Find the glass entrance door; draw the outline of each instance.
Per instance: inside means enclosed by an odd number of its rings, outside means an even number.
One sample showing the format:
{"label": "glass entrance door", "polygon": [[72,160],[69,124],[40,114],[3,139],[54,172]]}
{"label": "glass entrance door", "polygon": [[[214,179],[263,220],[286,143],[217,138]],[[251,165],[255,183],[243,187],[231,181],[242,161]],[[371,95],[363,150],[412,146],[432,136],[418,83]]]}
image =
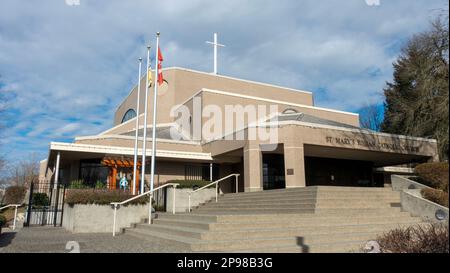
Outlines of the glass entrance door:
{"label": "glass entrance door", "polygon": [[266,190],[280,189],[285,188],[285,175],[284,156],[277,154],[263,154],[263,189]]}

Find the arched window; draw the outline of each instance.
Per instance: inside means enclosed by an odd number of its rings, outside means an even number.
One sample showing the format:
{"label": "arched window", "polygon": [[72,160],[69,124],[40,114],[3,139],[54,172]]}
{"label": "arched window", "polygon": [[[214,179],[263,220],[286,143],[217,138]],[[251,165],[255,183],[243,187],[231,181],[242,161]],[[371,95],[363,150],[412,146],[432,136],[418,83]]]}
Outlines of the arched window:
{"label": "arched window", "polygon": [[135,110],[131,109],[129,109],[124,115],[121,123],[123,123],[136,117],[136,113]]}
{"label": "arched window", "polygon": [[282,113],[282,114],[288,115],[291,114],[297,114],[298,112],[297,110],[290,108],[285,109]]}

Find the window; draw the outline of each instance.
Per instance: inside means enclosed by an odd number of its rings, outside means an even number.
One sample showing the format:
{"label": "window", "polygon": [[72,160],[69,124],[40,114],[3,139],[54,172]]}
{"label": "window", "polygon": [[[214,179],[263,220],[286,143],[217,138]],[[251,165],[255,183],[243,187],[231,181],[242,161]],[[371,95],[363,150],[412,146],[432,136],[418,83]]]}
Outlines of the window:
{"label": "window", "polygon": [[286,115],[293,114],[297,114],[298,112],[297,110],[290,108],[289,108],[285,110],[281,113]]}
{"label": "window", "polygon": [[106,183],[109,172],[109,171],[108,167],[101,164],[101,159],[88,159],[86,160],[81,160],[80,163],[79,179],[82,180],[85,185],[90,185],[88,186],[94,187],[98,180],[99,181]]}
{"label": "window", "polygon": [[[210,165],[208,164],[196,164],[194,165],[185,165],[185,180],[200,181],[200,180],[209,181],[210,179]],[[219,173],[219,168],[214,163],[213,168],[213,180],[218,179]]]}
{"label": "window", "polygon": [[136,113],[133,109],[129,109],[124,115],[121,123],[123,123],[136,117]]}

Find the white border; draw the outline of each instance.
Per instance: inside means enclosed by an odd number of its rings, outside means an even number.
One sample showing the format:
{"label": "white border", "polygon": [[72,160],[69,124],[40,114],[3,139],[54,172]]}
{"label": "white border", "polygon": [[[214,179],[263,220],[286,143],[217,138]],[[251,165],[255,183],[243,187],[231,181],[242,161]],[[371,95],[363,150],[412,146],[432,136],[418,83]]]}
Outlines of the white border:
{"label": "white border", "polygon": [[[75,138],[75,141],[92,140],[116,139],[135,140],[135,136],[128,136],[112,134],[110,135],[93,136],[89,136],[79,137]],[[172,143],[176,144],[195,145],[200,145],[200,142],[191,141],[175,140],[156,138],[156,139],[157,142]],[[143,137],[138,137],[138,141],[143,141]],[[151,139],[147,139],[147,142],[151,141]]]}
{"label": "white border", "polygon": [[[57,142],[50,142],[50,151],[54,150],[61,151],[85,152],[92,153],[118,154],[121,155],[134,155],[134,148],[121,147],[113,146],[93,145],[83,144],[65,143]],[[187,152],[157,149],[156,153],[156,157],[169,158],[188,159],[203,160],[207,160],[212,161],[211,153]],[[151,148],[146,151],[151,153]]]}
{"label": "white border", "polygon": [[231,96],[248,99],[257,100],[274,103],[277,104],[281,104],[293,106],[306,108],[324,111],[337,113],[350,115],[355,116],[359,116],[359,114],[357,113],[348,112],[344,111],[336,110],[325,108],[306,105],[288,102],[284,101],[276,100],[269,99],[260,97],[245,95],[234,93],[232,93],[225,91],[204,88],[203,87],[201,91]]}
{"label": "white border", "polygon": [[357,133],[362,134],[366,134],[391,138],[393,137],[405,140],[418,141],[433,143],[437,143],[437,140],[433,139],[428,139],[424,138],[401,135],[391,134],[372,131],[367,130],[362,128],[358,129],[346,128],[337,126],[329,125],[324,125],[315,123],[311,123],[300,121],[294,121],[281,121],[265,122],[258,124],[254,125],[250,125],[244,128],[236,130],[231,133],[224,134],[213,139],[208,141],[202,141],[202,145],[210,144],[210,143],[223,140],[228,136],[250,128],[267,127],[280,127],[288,125],[296,125],[308,127],[312,128],[327,129]]}

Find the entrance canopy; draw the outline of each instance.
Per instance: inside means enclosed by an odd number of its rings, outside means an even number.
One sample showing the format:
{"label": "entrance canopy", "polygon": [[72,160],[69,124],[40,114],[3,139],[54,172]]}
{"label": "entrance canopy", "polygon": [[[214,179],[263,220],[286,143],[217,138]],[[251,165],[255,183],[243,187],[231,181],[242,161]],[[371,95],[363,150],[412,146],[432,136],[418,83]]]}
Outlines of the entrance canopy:
{"label": "entrance canopy", "polygon": [[[60,153],[62,161],[61,167],[68,163],[82,159],[98,158],[102,158],[114,156],[126,156],[130,157],[134,156],[134,148],[128,147],[107,146],[70,143],[51,142],[48,159],[48,168],[52,169],[55,165],[58,153]],[[210,153],[189,152],[165,150],[159,149],[156,153],[156,157],[171,160],[175,160],[179,159],[184,161],[188,160],[197,161],[195,160],[204,161],[211,161],[212,158]],[[147,149],[146,154],[151,155],[151,149]],[[141,149],[137,152],[141,155]]]}
{"label": "entrance canopy", "polygon": [[304,155],[310,157],[351,160],[368,161],[373,162],[374,167],[392,166],[410,163],[414,163],[427,162],[432,157],[423,155],[411,154],[406,154],[389,152],[377,151],[372,151],[355,149],[335,147],[322,146],[318,145],[312,145],[304,144]]}

